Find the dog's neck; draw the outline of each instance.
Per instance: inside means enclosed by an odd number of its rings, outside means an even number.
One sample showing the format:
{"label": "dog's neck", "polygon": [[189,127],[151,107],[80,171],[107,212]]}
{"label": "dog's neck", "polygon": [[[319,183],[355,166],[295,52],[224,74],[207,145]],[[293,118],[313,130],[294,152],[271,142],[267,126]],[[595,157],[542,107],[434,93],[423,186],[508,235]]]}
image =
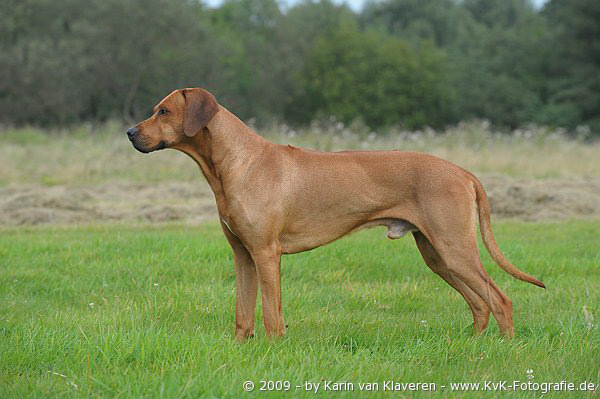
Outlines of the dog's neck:
{"label": "dog's neck", "polygon": [[[225,212],[227,194],[231,194],[238,173],[229,173],[225,171],[243,171],[257,159],[261,157],[266,149],[273,144],[257,134],[250,128],[224,107],[219,106],[219,110],[206,127],[188,140],[174,147],[190,156],[197,163],[215,195],[219,212]],[[230,181],[225,180],[230,177]]]}

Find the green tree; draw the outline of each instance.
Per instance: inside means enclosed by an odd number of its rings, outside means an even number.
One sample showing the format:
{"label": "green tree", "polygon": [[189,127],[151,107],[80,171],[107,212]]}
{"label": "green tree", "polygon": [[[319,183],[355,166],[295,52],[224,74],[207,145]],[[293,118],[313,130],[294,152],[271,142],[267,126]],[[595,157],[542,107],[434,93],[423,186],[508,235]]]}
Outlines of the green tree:
{"label": "green tree", "polygon": [[354,20],[346,20],[330,35],[321,37],[310,54],[302,77],[299,82],[307,91],[305,101],[310,102],[312,117],[334,115],[347,123],[359,118],[373,128],[397,124],[410,128],[426,125],[439,126],[448,121],[451,98],[451,91],[445,79],[444,60],[442,55],[431,46],[424,46],[416,50],[406,42],[386,36],[376,32],[362,32]]}
{"label": "green tree", "polygon": [[95,0],[83,3],[73,0],[35,0],[13,1],[2,2],[1,22],[0,75],[0,104],[6,111],[0,117],[0,121],[7,123],[31,123],[49,125],[62,125],[83,120],[100,120],[112,117],[127,119],[138,119],[146,113],[156,101],[173,89],[180,86],[211,85],[218,87],[220,74],[215,74],[215,66],[228,43],[220,43],[207,26],[205,14],[201,5],[183,0],[126,0]]}
{"label": "green tree", "polygon": [[539,118],[540,122],[573,127],[579,124],[589,124],[594,134],[600,134],[600,2],[592,0],[554,0],[547,4],[543,11],[552,30],[548,52],[545,93],[546,97],[545,105],[540,112]]}
{"label": "green tree", "polygon": [[225,64],[220,65],[225,68],[222,72],[227,73],[227,69],[234,71],[229,82],[225,82],[224,95],[220,100],[243,118],[255,117],[264,121],[283,114],[282,98],[285,94],[284,88],[289,79],[280,56],[281,49],[285,44],[282,30],[285,25],[283,16],[276,0],[229,0],[211,13],[212,24],[220,35],[227,38],[228,43],[232,43],[235,51],[231,53]]}
{"label": "green tree", "polygon": [[465,0],[461,2],[449,0],[389,0],[379,3],[371,3],[364,11],[363,22],[380,27],[396,37],[409,40],[416,44],[433,41],[446,55],[447,66],[456,95],[454,107],[455,114],[459,119],[486,118],[496,124],[513,127],[533,120],[541,104],[541,88],[543,84],[544,52],[548,46],[546,25],[528,0]]}
{"label": "green tree", "polygon": [[400,38],[417,42],[424,40],[433,42],[436,46],[444,48],[452,47],[465,38],[471,37],[476,24],[467,10],[454,0],[389,0],[380,2],[371,0],[367,3],[361,16],[361,22],[364,27],[377,27],[388,33]]}
{"label": "green tree", "polygon": [[115,118],[134,121],[144,116],[156,101],[177,87],[203,86],[215,93],[221,102],[245,119],[256,117],[262,124],[278,118],[305,125],[312,119],[334,114],[347,122],[358,117],[374,127],[400,123],[409,128],[425,125],[440,126],[462,119],[485,118],[497,125],[514,127],[531,122],[572,127],[585,123],[600,133],[600,2],[596,0],[551,0],[540,13],[529,0],[372,0],[360,14],[329,0],[304,0],[287,9],[276,0],[227,0],[216,8],[206,8],[202,2],[186,0],[5,0],[0,3],[0,108],[0,123],[56,126]]}
{"label": "green tree", "polygon": [[315,105],[310,86],[306,84],[305,77],[307,65],[311,58],[311,54],[319,41],[337,31],[342,21],[355,20],[356,16],[346,5],[336,5],[328,0],[323,0],[318,2],[305,1],[294,6],[287,12],[284,30],[286,46],[282,47],[280,55],[280,62],[284,63],[285,72],[288,78],[285,94],[281,98],[284,108],[283,117],[288,121],[303,124],[310,122],[315,115]]}
{"label": "green tree", "polygon": [[542,91],[548,43],[548,31],[545,22],[530,4],[523,0],[502,1],[488,0],[468,0],[464,5],[478,24],[475,36],[463,41],[450,51],[452,68],[459,100],[457,105],[462,118],[487,118],[495,124],[513,128],[528,122],[534,121],[543,102]]}
{"label": "green tree", "polygon": [[64,11],[51,0],[24,1],[8,0],[0,3],[0,107],[4,110],[0,115],[0,122],[20,124],[33,121],[46,124],[65,124],[77,120],[85,105],[72,99],[80,98],[80,84],[83,80],[83,63],[77,46],[67,39],[74,29],[73,21],[79,17],[81,10],[76,1],[63,1]]}

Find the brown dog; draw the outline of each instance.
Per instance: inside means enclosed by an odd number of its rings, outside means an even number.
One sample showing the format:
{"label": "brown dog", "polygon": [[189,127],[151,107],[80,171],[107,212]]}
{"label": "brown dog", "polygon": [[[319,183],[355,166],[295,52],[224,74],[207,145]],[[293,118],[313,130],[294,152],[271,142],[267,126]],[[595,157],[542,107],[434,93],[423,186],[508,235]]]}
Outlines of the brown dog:
{"label": "brown dog", "polygon": [[214,193],[223,231],[233,250],[236,270],[236,337],[241,340],[253,335],[257,289],[260,284],[266,330],[269,336],[283,336],[286,331],[282,308],[280,277],[280,259],[282,254],[291,254],[316,248],[360,229],[387,225],[389,238],[396,239],[411,231],[426,264],[465,298],[473,313],[475,333],[486,330],[491,310],[502,332],[509,337],[514,335],[512,302],[489,277],[479,257],[476,228],[478,217],[484,243],[494,260],[507,272],[516,278],[543,287],[544,283],[514,267],[504,256],[496,244],[490,223],[490,207],[485,191],[477,178],[467,171],[449,162],[427,154],[395,151],[366,151],[325,153],[274,144],[262,138],[216,101],[213,95],[200,88],[175,90],[157,105],[152,116],[126,132],[134,147],[144,153],[166,148],[174,148],[187,154],[198,164]]}

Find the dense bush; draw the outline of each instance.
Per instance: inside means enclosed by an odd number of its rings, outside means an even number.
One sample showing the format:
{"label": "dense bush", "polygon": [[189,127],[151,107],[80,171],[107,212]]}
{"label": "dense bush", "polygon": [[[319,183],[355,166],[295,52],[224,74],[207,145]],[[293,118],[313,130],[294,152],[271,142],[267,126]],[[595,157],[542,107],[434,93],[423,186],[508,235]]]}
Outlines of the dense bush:
{"label": "dense bush", "polygon": [[3,0],[0,7],[0,123],[14,125],[31,124],[54,126],[113,118],[136,120],[146,115],[156,101],[177,87],[202,86],[214,92],[222,103],[244,118],[256,117],[260,124],[282,119],[301,126],[316,118],[335,116],[346,123],[358,118],[374,129],[392,125],[414,128],[426,125],[440,127],[463,119],[484,118],[499,126],[516,127],[532,122],[571,128],[587,123],[596,135],[600,130],[600,2],[593,0],[552,0],[538,11],[526,0],[386,0],[367,4],[360,13],[324,0],[317,2],[306,1],[285,9],[275,0],[227,0],[219,7],[207,8],[198,0]]}

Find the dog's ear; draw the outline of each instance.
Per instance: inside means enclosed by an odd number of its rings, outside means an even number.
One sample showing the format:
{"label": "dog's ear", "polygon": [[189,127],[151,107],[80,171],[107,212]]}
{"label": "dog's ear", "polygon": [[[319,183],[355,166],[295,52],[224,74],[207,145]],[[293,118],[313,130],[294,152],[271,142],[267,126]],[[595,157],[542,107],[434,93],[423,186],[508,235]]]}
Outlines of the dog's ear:
{"label": "dog's ear", "polygon": [[183,131],[186,136],[191,137],[195,135],[200,130],[207,126],[210,121],[218,111],[218,105],[214,96],[207,91],[199,88],[192,89],[183,89],[181,92],[185,100],[185,107],[183,121]]}

